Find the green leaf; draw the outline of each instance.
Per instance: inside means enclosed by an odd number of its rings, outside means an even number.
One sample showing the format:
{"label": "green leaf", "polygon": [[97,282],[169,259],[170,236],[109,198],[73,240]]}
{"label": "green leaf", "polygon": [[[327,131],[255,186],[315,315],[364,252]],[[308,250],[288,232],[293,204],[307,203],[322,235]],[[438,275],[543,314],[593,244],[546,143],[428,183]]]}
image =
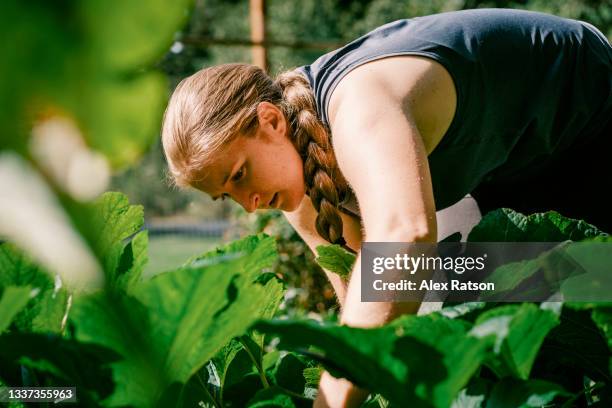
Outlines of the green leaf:
{"label": "green leaf", "polygon": [[568,277],[561,282],[560,290],[565,300],[581,302],[612,302],[612,275],[609,270],[612,263],[612,237],[601,237],[596,240],[587,240],[570,244],[563,248],[562,257],[566,264],[561,268],[554,264],[549,266],[550,275],[563,273],[560,278]]}
{"label": "green leaf", "polygon": [[543,310],[532,304],[525,303],[521,305],[509,305],[500,307],[484,312],[476,321],[476,325],[472,328],[471,333],[481,336],[482,335],[495,334],[497,338],[495,351],[499,356],[489,360],[489,364],[499,377],[510,375],[523,379],[528,378],[535,359],[545,338],[553,327],[559,325],[559,320],[556,314],[548,310]]}
{"label": "green leaf", "polygon": [[110,370],[108,364],[118,359],[117,354],[106,348],[95,345],[84,344],[54,335],[39,333],[22,333],[15,332],[3,334],[0,338],[0,376],[4,382],[12,386],[23,386],[25,372],[32,378],[39,378],[47,386],[73,386],[77,388],[80,406],[100,406],[99,401],[110,394],[113,389],[113,384]]}
{"label": "green leaf", "polygon": [[183,0],[171,2],[160,0],[150,0],[145,4],[138,2],[130,2],[118,1],[108,5],[106,1],[94,0],[88,0],[80,3],[80,10],[83,20],[82,24],[87,28],[91,50],[96,59],[102,63],[105,69],[123,70],[138,68],[152,63],[169,48],[173,39],[173,35],[178,31],[188,16],[191,0]]}
{"label": "green leaf", "polygon": [[226,380],[229,368],[234,361],[239,352],[243,350],[243,346],[237,339],[233,339],[222,347],[213,358],[212,361],[216,369],[216,371],[219,381],[219,386],[222,391],[225,388]]}
{"label": "green leaf", "polygon": [[14,285],[19,286],[31,285],[34,288],[44,289],[52,286],[52,281],[50,275],[44,271],[27,257],[13,245],[8,243],[2,243],[0,246],[0,287],[10,286]]}
{"label": "green leaf", "polygon": [[0,287],[17,286],[28,286],[35,292],[27,304],[13,320],[16,327],[22,331],[45,332],[60,332],[62,323],[67,308],[68,292],[63,288],[55,288],[55,284],[49,274],[34,263],[20,251],[9,243],[0,244]]}
{"label": "green leaf", "polygon": [[261,238],[245,240],[251,244],[240,253],[233,254],[233,259],[227,259],[230,254],[206,259],[206,267],[185,268],[161,274],[148,281],[137,284],[132,291],[133,297],[117,292],[87,296],[76,300],[71,315],[79,341],[99,343],[118,352],[125,359],[113,365],[114,378],[119,386],[108,402],[111,406],[132,405],[139,407],[150,406],[162,396],[165,389],[175,382],[185,383],[231,339],[244,334],[252,323],[260,317],[268,302],[276,303],[283,293],[282,285],[275,278],[263,283],[256,281],[262,270],[275,260],[273,256],[264,261],[253,258],[266,253],[269,240]]}
{"label": "green leaf", "polygon": [[607,338],[608,346],[612,352],[612,307],[607,307],[605,308],[597,308],[592,311],[592,319]]}
{"label": "green leaf", "polygon": [[[448,407],[456,395],[478,368],[491,344],[491,338],[478,338],[467,335],[464,323],[433,314],[425,316],[405,316],[384,327],[373,329],[364,329],[315,323],[311,321],[289,321],[277,320],[257,323],[256,329],[280,337],[279,348],[305,352],[322,362],[332,375],[346,377],[357,385],[379,393],[392,402],[401,406]],[[311,345],[315,350],[307,351]]]}
{"label": "green leaf", "polygon": [[252,359],[247,351],[243,346],[238,352],[227,368],[224,381],[222,385],[222,396],[221,400],[225,406],[245,406],[248,401],[260,390],[268,386],[263,384],[261,376],[256,368]]}
{"label": "green leaf", "polygon": [[507,208],[503,208],[487,213],[477,225],[473,228],[468,237],[468,242],[561,242],[566,240],[579,241],[587,238],[607,234],[598,228],[583,221],[565,217],[554,211],[532,214],[527,216]]}
{"label": "green leaf", "polygon": [[220,256],[248,254],[251,255],[245,261],[245,269],[252,272],[252,277],[256,278],[262,271],[269,272],[278,255],[274,238],[271,237],[264,233],[260,233],[255,235],[250,235],[239,240],[223,245],[196,257],[188,262],[184,265],[194,267],[205,266],[212,262],[217,262]]}
{"label": "green leaf", "polygon": [[288,353],[278,359],[275,366],[270,371],[270,375],[273,383],[285,389],[301,395],[304,391],[306,381],[304,377],[304,370],[308,367],[303,357],[293,353]]}
{"label": "green leaf", "polygon": [[67,290],[63,288],[55,290],[47,290],[37,295],[33,301],[34,305],[32,309],[31,320],[31,329],[33,332],[46,333],[50,332],[59,333],[63,331],[62,323],[63,323],[65,316],[69,309],[69,294]]}
{"label": "green leaf", "polygon": [[287,395],[280,387],[271,387],[260,391],[248,402],[247,407],[252,408],[296,408],[296,406],[289,395]]}
{"label": "green leaf", "polygon": [[18,286],[8,286],[2,291],[0,299],[0,333],[7,329],[13,319],[26,305],[30,299],[31,288],[28,286],[16,287]]}
{"label": "green leaf", "polygon": [[135,235],[133,239],[124,247],[116,274],[117,278],[117,286],[130,293],[134,287],[141,279],[144,268],[148,261],[148,231],[141,231]]}
{"label": "green leaf", "polygon": [[495,282],[496,292],[491,299],[495,299],[499,296],[512,296],[512,290],[522,285],[519,291],[521,298],[529,296],[534,299],[547,297],[559,291],[567,301],[586,302],[599,302],[611,300],[609,289],[612,285],[612,277],[609,272],[609,266],[612,262],[612,238],[603,236],[596,239],[589,239],[579,242],[564,242],[532,259],[518,262],[513,262],[499,267],[487,277],[486,282]]}
{"label": "green leaf", "polygon": [[[611,353],[606,340],[602,333],[591,319],[591,310],[575,310],[571,308],[563,307],[560,319],[561,323],[552,330],[546,338],[541,348],[533,370],[541,377],[559,384],[569,391],[578,392],[582,390],[583,377],[587,376],[594,381],[612,382],[612,376],[609,369],[608,362],[610,361]],[[580,387],[575,386],[580,383]]]}
{"label": "green leaf", "polygon": [[335,273],[344,278],[348,278],[356,259],[356,256],[347,251],[339,245],[336,244],[332,245],[320,245],[316,247],[318,255],[316,262],[323,268],[331,272]]}
{"label": "green leaf", "polygon": [[[93,207],[94,217],[92,221],[92,229],[95,233],[96,240],[93,244],[96,253],[101,261],[110,285],[115,286],[119,278],[118,273],[121,257],[127,245],[123,242],[139,231],[144,223],[143,207],[139,205],[130,205],[127,196],[118,192],[107,192],[97,199]],[[143,241],[137,242],[138,251],[142,250]],[[123,278],[129,281],[131,278]]]}
{"label": "green leaf", "polygon": [[[105,155],[112,168],[122,168],[135,162],[155,141],[159,132],[163,110],[167,100],[167,80],[162,74],[150,71],[139,75],[129,75],[127,79],[121,79],[103,74],[99,77],[94,77],[88,82],[84,92],[88,92],[85,98],[78,99],[78,83],[75,83],[74,93],[66,103],[67,109],[74,113],[83,130],[83,135],[91,148]],[[107,21],[99,20],[103,24],[108,25]],[[139,26],[131,20],[130,25]],[[105,5],[106,9],[115,8]]]}
{"label": "green leaf", "polygon": [[97,344],[111,349],[118,353],[123,359],[112,364],[113,378],[116,385],[115,392],[106,401],[107,406],[116,406],[133,405],[139,407],[151,406],[171,382],[167,380],[164,370],[163,354],[158,345],[158,339],[152,336],[151,319],[145,306],[136,299],[117,292],[105,292],[76,298],[69,317],[75,326],[75,338],[81,342]]}
{"label": "green leaf", "polygon": [[[246,269],[256,272],[248,279],[260,279],[262,284],[269,279],[277,279],[271,274],[261,274],[262,271],[269,271],[274,263],[278,256],[275,240],[263,233],[249,236],[244,238],[216,248],[201,255],[194,257],[185,264],[193,266],[208,264],[212,260],[218,259],[219,257],[242,254],[252,254],[247,261]],[[260,333],[249,330],[248,335],[253,342],[245,340],[243,343],[244,347],[248,347],[259,367],[263,367],[263,357],[264,335]],[[273,317],[283,298],[277,290],[285,291],[279,286],[276,291],[271,291],[267,299],[260,304],[260,319],[269,318]]]}
{"label": "green leaf", "polygon": [[556,384],[540,380],[518,380],[509,378],[500,381],[495,385],[487,402],[486,408],[540,408],[550,403],[558,396],[570,396],[562,387]]}

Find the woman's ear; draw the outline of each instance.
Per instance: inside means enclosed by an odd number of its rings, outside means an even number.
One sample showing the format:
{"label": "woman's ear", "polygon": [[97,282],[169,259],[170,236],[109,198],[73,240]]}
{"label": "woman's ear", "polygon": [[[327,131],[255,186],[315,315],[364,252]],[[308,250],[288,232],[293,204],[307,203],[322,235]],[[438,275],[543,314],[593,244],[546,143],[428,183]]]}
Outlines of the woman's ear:
{"label": "woman's ear", "polygon": [[286,136],[287,124],[283,112],[275,105],[269,102],[260,102],[257,107],[257,112],[260,131],[267,137],[276,141],[279,137],[283,138]]}

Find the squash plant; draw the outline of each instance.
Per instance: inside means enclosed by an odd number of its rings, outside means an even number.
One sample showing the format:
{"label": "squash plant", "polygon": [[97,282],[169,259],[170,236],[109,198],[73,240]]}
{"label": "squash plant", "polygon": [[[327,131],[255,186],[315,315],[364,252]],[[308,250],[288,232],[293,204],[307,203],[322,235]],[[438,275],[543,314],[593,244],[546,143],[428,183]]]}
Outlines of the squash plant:
{"label": "squash plant", "polygon": [[[140,277],[146,261],[147,233],[142,228],[142,207],[131,206],[121,193],[106,193],[92,205],[98,237],[97,252],[104,254],[105,287],[91,292],[72,292],[9,243],[0,245],[0,331],[0,381],[11,386],[75,385],[81,406],[127,406],[294,407],[311,406],[322,367],[369,389],[373,394],[364,406],[470,407],[543,406],[547,404],[605,406],[609,403],[612,308],[593,304],[528,303],[512,304],[467,303],[449,306],[426,316],[402,316],[382,328],[360,329],[308,320],[273,318],[283,298],[284,286],[270,270],[276,256],[274,239],[261,234],[245,238],[188,260],[184,265],[145,281]],[[564,238],[610,240],[604,233],[585,223],[565,218],[554,212],[526,216],[504,209],[488,214],[472,232],[469,239],[513,233],[512,240],[529,240],[532,233]],[[342,274],[351,268],[351,256],[332,246],[321,250],[325,266]]]}

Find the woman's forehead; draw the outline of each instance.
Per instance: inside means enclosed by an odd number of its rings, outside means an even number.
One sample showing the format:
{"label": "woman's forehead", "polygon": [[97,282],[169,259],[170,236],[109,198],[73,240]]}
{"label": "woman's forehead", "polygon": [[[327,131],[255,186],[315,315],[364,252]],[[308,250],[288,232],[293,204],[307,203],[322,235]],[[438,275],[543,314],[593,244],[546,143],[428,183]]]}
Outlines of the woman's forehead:
{"label": "woman's forehead", "polygon": [[222,193],[223,187],[231,176],[235,163],[236,165],[237,156],[224,154],[209,162],[202,168],[195,187],[209,194],[213,197]]}

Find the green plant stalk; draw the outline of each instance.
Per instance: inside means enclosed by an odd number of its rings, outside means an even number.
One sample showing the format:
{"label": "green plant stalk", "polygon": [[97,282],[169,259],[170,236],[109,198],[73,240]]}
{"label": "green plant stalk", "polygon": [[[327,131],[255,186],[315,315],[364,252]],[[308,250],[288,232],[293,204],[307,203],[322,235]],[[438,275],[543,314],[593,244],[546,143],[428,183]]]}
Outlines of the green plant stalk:
{"label": "green plant stalk", "polygon": [[250,350],[241,338],[240,337],[239,341],[242,345],[255,365],[256,369],[257,369],[264,388],[268,388],[271,386],[270,385],[266,377],[262,367],[261,362],[257,361],[257,360]]}
{"label": "green plant stalk", "polygon": [[213,397],[203,381],[199,373],[200,372],[196,372],[196,376],[198,380],[198,381],[208,396],[211,401],[213,401],[214,404],[216,408],[220,408],[222,407],[222,403],[217,402],[217,400]]}

